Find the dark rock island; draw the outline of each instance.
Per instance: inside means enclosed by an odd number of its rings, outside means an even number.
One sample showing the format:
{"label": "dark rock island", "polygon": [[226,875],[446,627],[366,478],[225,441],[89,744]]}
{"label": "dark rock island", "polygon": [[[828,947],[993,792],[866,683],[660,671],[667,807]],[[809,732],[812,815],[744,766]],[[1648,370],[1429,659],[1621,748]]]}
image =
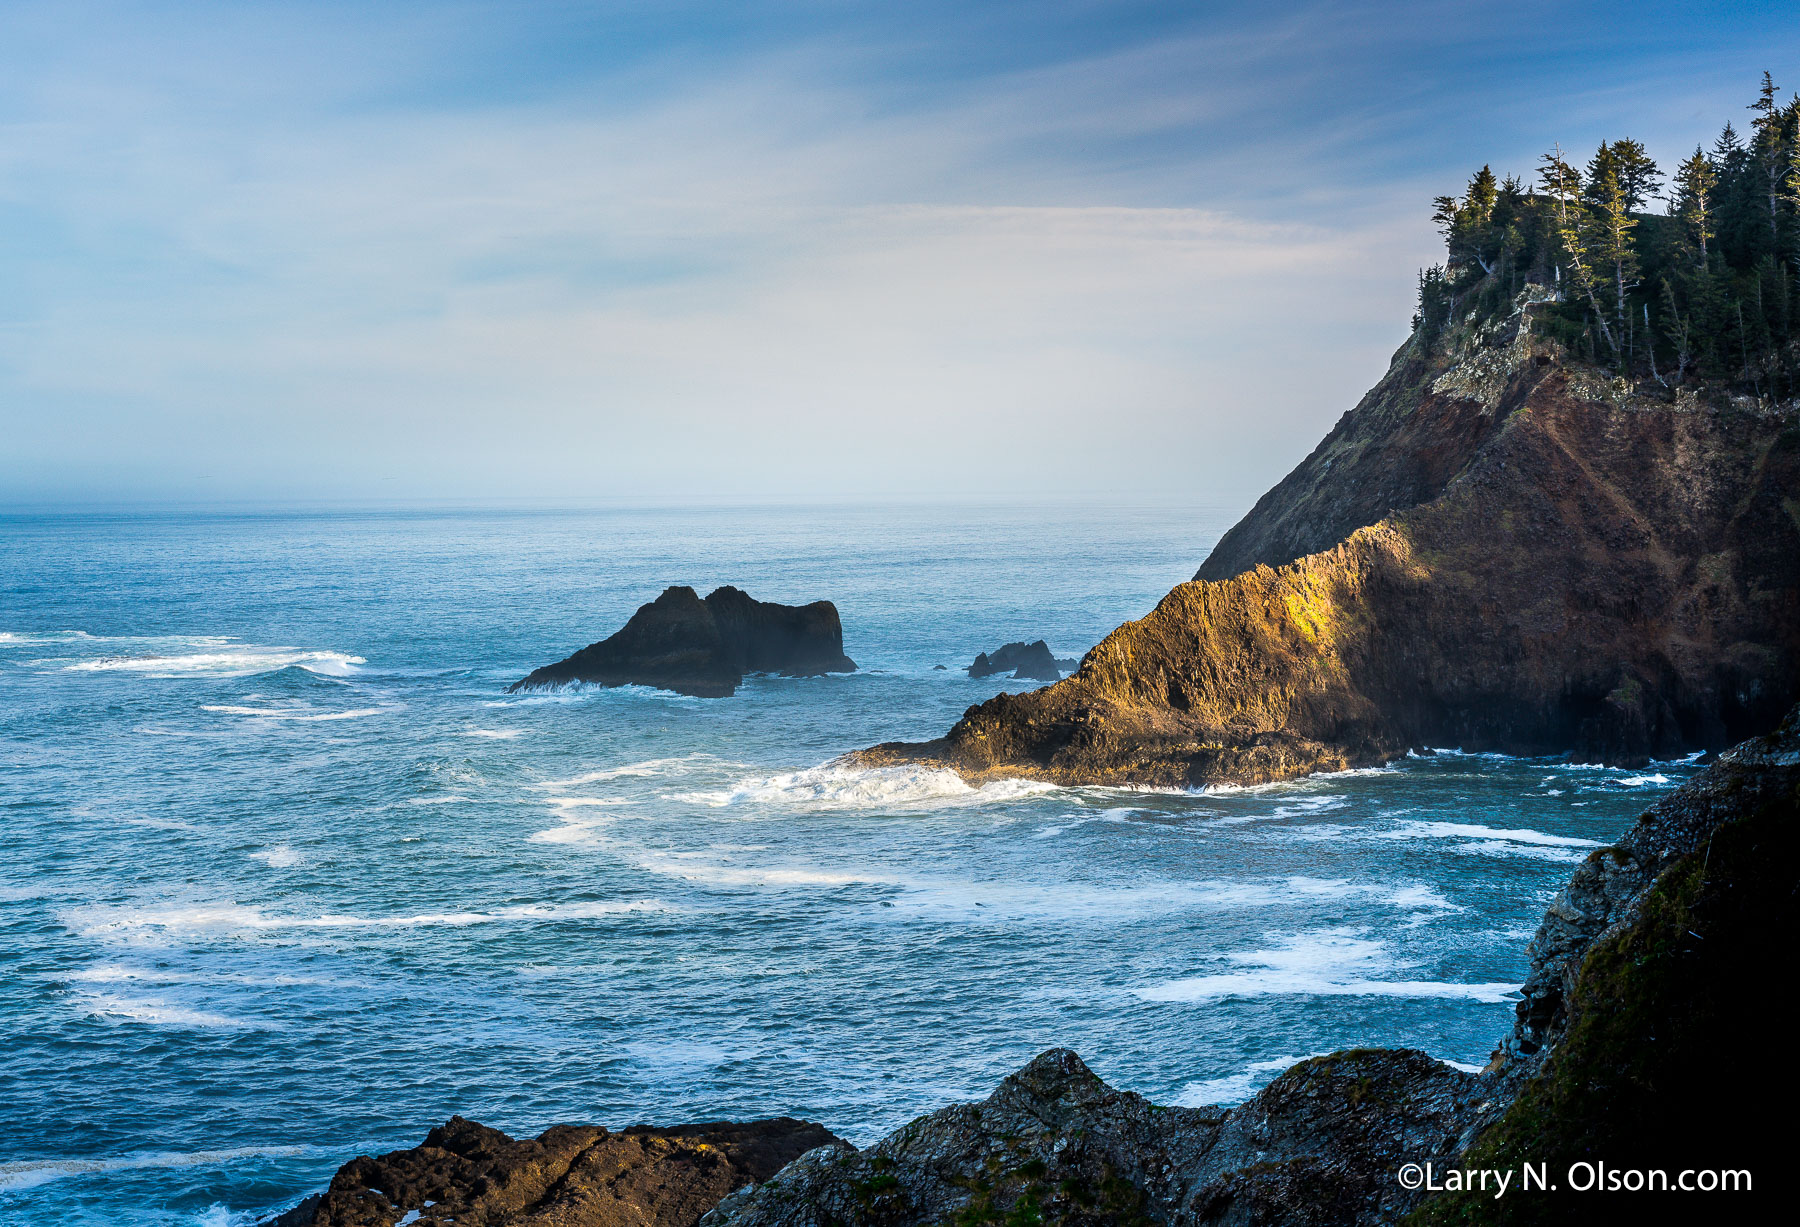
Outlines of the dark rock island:
{"label": "dark rock island", "polygon": [[857,665],[843,653],[841,621],[835,605],[824,600],[797,607],[759,601],[733,586],[719,587],[702,601],[691,586],[671,586],[653,602],[641,606],[619,632],[556,663],[538,669],[508,689],[514,691],[555,687],[579,681],[607,686],[642,685],[705,698],[730,696],[748,672],[804,676],[856,671]]}
{"label": "dark rock island", "polygon": [[814,1147],[843,1144],[822,1126],[785,1118],[746,1123],[708,1123],[661,1130],[640,1125],[617,1133],[598,1126],[555,1126],[534,1139],[515,1140],[496,1130],[454,1116],[414,1149],[357,1158],[340,1169],[325,1192],[308,1198],[264,1227],[390,1227],[399,1220],[424,1227],[689,1227],[728,1193],[753,1181],[766,1181],[791,1160]]}
{"label": "dark rock island", "polygon": [[978,679],[1009,672],[1014,680],[1057,681],[1077,666],[1076,660],[1055,658],[1044,639],[1028,644],[1020,642],[1009,643],[991,653],[981,652],[967,670],[967,676]]}

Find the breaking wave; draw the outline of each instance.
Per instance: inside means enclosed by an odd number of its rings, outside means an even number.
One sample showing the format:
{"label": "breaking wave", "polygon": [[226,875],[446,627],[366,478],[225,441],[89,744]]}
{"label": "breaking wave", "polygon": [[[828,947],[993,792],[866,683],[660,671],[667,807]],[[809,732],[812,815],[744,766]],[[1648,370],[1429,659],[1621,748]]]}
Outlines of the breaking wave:
{"label": "breaking wave", "polygon": [[950,769],[915,767],[861,768],[827,765],[789,773],[742,779],[728,789],[671,794],[670,799],[719,808],[742,804],[788,804],[820,809],[877,809],[898,806],[1003,802],[1058,791],[1058,786],[1044,782],[1018,779],[1000,780],[975,788]]}
{"label": "breaking wave", "polygon": [[1222,999],[1273,996],[1373,996],[1414,998],[1449,998],[1491,1003],[1504,1002],[1518,987],[1509,983],[1469,983],[1381,978],[1393,970],[1384,943],[1363,937],[1359,931],[1331,930],[1294,936],[1273,949],[1233,953],[1225,959],[1242,970],[1179,979],[1133,990],[1134,995],[1147,1002],[1199,1003]]}
{"label": "breaking wave", "polygon": [[198,1166],[218,1166],[254,1158],[285,1158],[317,1153],[316,1148],[300,1146],[261,1146],[181,1153],[171,1152],[147,1153],[100,1159],[71,1159],[31,1160],[0,1163],[0,1191],[15,1191],[28,1189],[68,1177],[91,1174],[159,1168]]}

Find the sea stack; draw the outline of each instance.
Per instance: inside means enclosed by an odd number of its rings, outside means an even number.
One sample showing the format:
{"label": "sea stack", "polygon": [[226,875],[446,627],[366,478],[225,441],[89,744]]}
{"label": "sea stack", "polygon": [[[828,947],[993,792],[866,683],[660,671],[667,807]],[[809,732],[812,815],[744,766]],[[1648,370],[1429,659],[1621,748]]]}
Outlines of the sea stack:
{"label": "sea stack", "polygon": [[1041,639],[1028,644],[1023,642],[1009,643],[991,653],[981,652],[967,670],[967,676],[978,679],[1009,672],[1014,680],[1058,681],[1065,673],[1073,670],[1079,662],[1055,658],[1045,640]]}
{"label": "sea stack", "polygon": [[718,588],[702,600],[691,586],[670,586],[654,601],[640,607],[620,631],[553,664],[539,668],[508,689],[512,691],[551,688],[581,681],[605,686],[642,685],[708,699],[732,695],[746,673],[773,673],[791,677],[853,672],[858,667],[843,652],[841,619],[834,604],[821,600],[797,607],[759,601],[732,585]]}

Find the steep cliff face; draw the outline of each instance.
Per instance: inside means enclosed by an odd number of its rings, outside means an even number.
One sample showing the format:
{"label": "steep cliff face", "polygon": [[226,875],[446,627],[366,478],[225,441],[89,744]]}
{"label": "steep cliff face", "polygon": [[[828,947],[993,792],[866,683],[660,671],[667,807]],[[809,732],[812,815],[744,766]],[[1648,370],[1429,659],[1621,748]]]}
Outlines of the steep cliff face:
{"label": "steep cliff face", "polygon": [[1256,782],[1371,763],[1429,744],[1527,754],[1573,751],[1587,759],[1624,763],[1724,746],[1772,723],[1800,694],[1800,410],[1615,384],[1515,323],[1462,341],[1449,355],[1428,361],[1404,349],[1382,384],[1220,544],[1195,581],[1176,587],[1147,617],[1118,628],[1059,685],[974,706],[943,739],[886,744],[857,756],[868,765],[925,759],[970,776],[1025,775],[1060,781],[1190,786],[1219,781]]}
{"label": "steep cliff face", "polygon": [[[1554,901],[1532,946],[1532,966],[1516,1026],[1483,1074],[1470,1074],[1412,1050],[1351,1050],[1297,1064],[1236,1108],[1165,1108],[1104,1084],[1069,1050],[1049,1051],[1003,1083],[986,1101],[933,1111],[862,1152],[840,1144],[807,1153],[769,1181],[726,1197],[701,1227],[927,1227],[932,1224],[1055,1224],[1064,1227],[1230,1224],[1320,1225],[1498,1223],[1761,1221],[1767,1208],[1790,1201],[1781,1183],[1792,1147],[1777,1120],[1796,1089],[1793,1063],[1783,1058],[1791,1025],[1773,964],[1800,939],[1800,707],[1773,733],[1747,741],[1645,813],[1617,846],[1594,851]],[[1580,1190],[1599,1163],[1617,1171],[1747,1170],[1736,1196],[1707,1199],[1677,1192],[1620,1201],[1616,1192]],[[1430,1162],[1436,1189],[1402,1185],[1401,1167]],[[1455,1193],[1450,1173],[1493,1172],[1482,1191]],[[1524,1163],[1546,1173],[1548,1187],[1522,1189]],[[1502,1172],[1511,1191],[1494,1196]]]}

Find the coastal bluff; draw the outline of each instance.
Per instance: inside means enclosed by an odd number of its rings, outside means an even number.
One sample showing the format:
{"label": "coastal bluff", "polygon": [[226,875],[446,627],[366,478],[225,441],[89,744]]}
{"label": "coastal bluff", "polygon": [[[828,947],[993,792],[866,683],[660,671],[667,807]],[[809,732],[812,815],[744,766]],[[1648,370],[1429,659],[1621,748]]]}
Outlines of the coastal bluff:
{"label": "coastal bluff", "polygon": [[773,673],[791,677],[852,672],[858,667],[844,652],[841,620],[834,604],[823,600],[796,607],[761,601],[732,586],[719,587],[702,600],[691,586],[671,586],[653,601],[640,607],[620,631],[555,663],[537,669],[508,688],[512,692],[587,683],[605,686],[641,685],[703,698],[730,697],[747,673]]}
{"label": "coastal bluff", "polygon": [[1259,782],[1375,764],[1434,745],[1526,755],[1573,753],[1581,760],[1625,765],[1723,747],[1772,724],[1800,694],[1800,403],[1757,401],[1698,384],[1674,389],[1618,379],[1531,332],[1531,287],[1512,317],[1465,330],[1440,352],[1409,339],[1374,390],[1216,546],[1193,581],[1174,588],[1149,615],[1114,630],[1059,684],[974,705],[942,738],[883,744],[850,756],[860,766],[924,763],[952,768],[973,782],[1012,775],[1056,782],[1180,787]]}

